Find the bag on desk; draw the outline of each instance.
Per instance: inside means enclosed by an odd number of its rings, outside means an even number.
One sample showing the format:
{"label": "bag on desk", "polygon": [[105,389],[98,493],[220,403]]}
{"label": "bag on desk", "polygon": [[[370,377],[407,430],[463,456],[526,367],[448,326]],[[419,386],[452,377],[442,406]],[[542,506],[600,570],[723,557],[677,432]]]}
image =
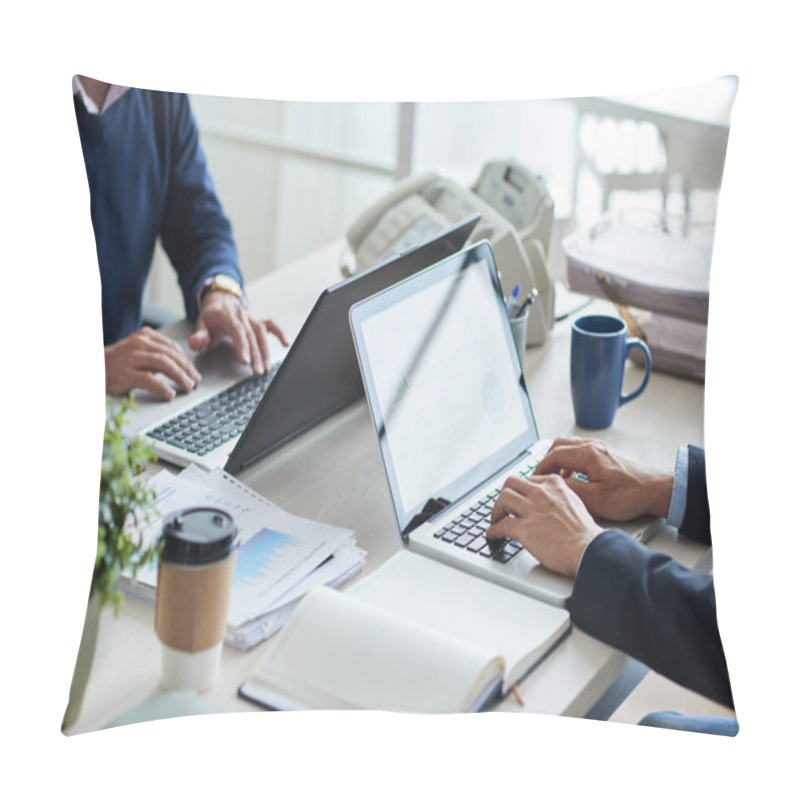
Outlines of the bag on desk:
{"label": "bag on desk", "polygon": [[240,688],[241,695],[262,705],[280,709],[363,709],[426,713],[479,711],[499,694],[507,691],[529,671],[570,627],[566,612],[403,550],[346,593],[322,587],[307,594],[275,641],[275,648],[261,661],[251,679]]}

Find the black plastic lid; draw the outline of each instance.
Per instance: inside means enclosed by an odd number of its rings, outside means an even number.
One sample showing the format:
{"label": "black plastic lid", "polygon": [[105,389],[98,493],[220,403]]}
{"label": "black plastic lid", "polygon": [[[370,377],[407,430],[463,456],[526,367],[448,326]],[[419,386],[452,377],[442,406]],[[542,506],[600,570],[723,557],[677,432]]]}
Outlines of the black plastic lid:
{"label": "black plastic lid", "polygon": [[209,507],[185,509],[171,514],[165,518],[162,530],[163,549],[159,558],[164,562],[192,566],[212,563],[226,559],[237,545],[237,530],[231,516],[225,511]]}

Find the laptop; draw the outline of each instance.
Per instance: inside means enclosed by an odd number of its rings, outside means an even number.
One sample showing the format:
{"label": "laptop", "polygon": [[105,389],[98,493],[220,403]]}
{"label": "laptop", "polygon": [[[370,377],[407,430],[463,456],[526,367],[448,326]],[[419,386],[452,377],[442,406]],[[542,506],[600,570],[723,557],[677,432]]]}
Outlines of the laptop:
{"label": "laptop", "polygon": [[370,413],[375,430],[401,535],[409,549],[555,605],[563,606],[571,594],[573,581],[549,571],[515,541],[489,543],[483,536],[491,509],[507,476],[528,476],[552,443],[540,440],[489,242],[483,241],[352,307],[350,323]]}
{"label": "laptop", "polygon": [[287,442],[363,396],[363,387],[348,325],[349,306],[462,249],[481,215],[474,214],[416,245],[323,291],[288,351],[270,336],[272,365],[264,376],[255,376],[239,363],[230,344],[224,342],[194,359],[204,378],[196,391],[177,398],[167,406],[137,395],[138,410],[132,414],[130,430],[145,437],[160,458],[179,467],[195,464],[209,470],[222,466],[230,474],[236,475]]}

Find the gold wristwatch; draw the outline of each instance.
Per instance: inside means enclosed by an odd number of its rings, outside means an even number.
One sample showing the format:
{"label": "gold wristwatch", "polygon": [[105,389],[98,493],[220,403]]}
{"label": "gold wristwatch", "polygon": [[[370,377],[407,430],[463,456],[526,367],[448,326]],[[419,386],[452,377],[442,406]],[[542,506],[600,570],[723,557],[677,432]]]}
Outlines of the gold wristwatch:
{"label": "gold wristwatch", "polygon": [[201,290],[200,297],[201,301],[208,291],[216,290],[225,292],[233,295],[246,305],[246,299],[241,286],[235,279],[225,274],[217,274],[208,279],[203,285]]}

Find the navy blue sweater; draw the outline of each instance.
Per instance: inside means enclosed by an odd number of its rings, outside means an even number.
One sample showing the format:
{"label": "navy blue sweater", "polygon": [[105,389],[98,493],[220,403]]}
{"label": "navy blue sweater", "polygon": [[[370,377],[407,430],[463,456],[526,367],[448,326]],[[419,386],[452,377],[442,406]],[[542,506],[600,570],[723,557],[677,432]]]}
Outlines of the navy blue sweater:
{"label": "navy blue sweater", "polygon": [[102,288],[102,311],[104,344],[111,344],[141,327],[143,293],[158,236],[178,275],[188,318],[197,318],[196,293],[210,275],[224,273],[242,282],[231,227],[216,196],[199,143],[197,127],[186,95],[131,89],[99,116],[87,112],[79,95],[75,95],[76,116],[91,196],[91,216],[94,229]]}

